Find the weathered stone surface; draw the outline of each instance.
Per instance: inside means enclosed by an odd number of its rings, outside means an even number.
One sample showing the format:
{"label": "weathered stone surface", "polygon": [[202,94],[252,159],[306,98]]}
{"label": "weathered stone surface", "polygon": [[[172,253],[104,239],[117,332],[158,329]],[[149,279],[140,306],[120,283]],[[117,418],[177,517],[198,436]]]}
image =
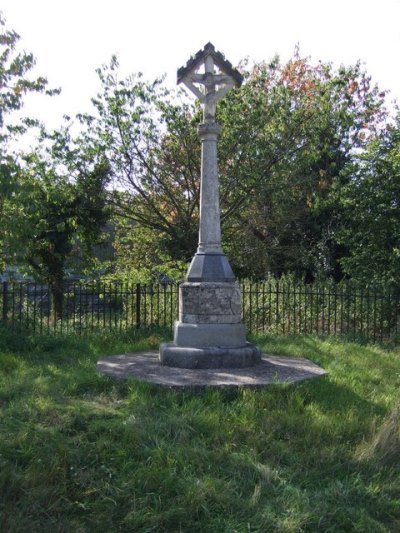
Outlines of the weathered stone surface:
{"label": "weathered stone surface", "polygon": [[241,298],[239,285],[236,283],[213,283],[209,282],[201,283],[187,283],[180,285],[180,298],[179,321],[187,323],[237,323],[241,321]]}
{"label": "weathered stone surface", "polygon": [[246,342],[245,327],[242,323],[230,324],[208,324],[210,323],[201,324],[197,323],[195,324],[176,322],[174,332],[174,341],[177,346],[200,347],[216,346],[217,347],[238,347],[243,346]]}
{"label": "weathered stone surface", "polygon": [[259,364],[245,368],[199,369],[173,368],[173,367],[160,365],[158,352],[142,352],[101,358],[97,364],[97,371],[106,376],[118,379],[124,379],[133,378],[157,385],[173,388],[212,387],[240,387],[261,388],[267,385],[288,384],[323,376],[327,372],[311,361],[303,358],[296,358],[266,354],[262,354],[262,358]]}
{"label": "weathered stone surface", "polygon": [[162,343],[160,347],[159,357],[161,365],[181,368],[200,369],[223,368],[247,368],[261,362],[261,352],[259,348],[253,344],[247,343],[243,346],[230,348],[226,347],[211,346],[202,348],[185,346],[185,347],[178,346],[174,343]]}
{"label": "weathered stone surface", "polygon": [[241,316],[239,315],[192,315],[186,314],[184,315],[180,315],[179,318],[181,322],[190,324],[228,324],[232,324],[241,323]]}
{"label": "weathered stone surface", "polygon": [[[235,277],[227,258],[223,253],[207,252],[197,252],[193,258],[188,270],[186,277],[186,280],[190,282],[212,281],[217,282],[235,282]],[[203,244],[199,244],[199,250],[204,248]],[[206,248],[209,250],[212,244]]]}

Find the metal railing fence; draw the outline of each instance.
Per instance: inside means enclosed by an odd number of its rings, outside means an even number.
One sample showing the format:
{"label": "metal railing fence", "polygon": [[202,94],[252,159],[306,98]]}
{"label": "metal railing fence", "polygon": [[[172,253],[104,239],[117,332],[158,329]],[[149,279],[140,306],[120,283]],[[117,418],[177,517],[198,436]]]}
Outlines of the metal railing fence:
{"label": "metal railing fence", "polygon": [[[336,283],[331,282],[308,284],[299,281],[277,280],[272,278],[262,282],[240,282],[242,294],[242,315],[248,332],[255,334],[269,333],[288,334],[346,335],[351,338],[375,342],[390,340],[399,341],[400,305],[400,291],[392,287],[360,287],[350,283]],[[49,286],[34,283],[12,282],[3,282],[0,286],[0,321],[10,327],[40,333],[54,332],[67,334],[71,332],[79,334],[99,330],[123,330],[148,326],[172,327],[178,315],[179,290],[176,284],[157,284],[151,285],[115,282],[102,283],[98,282],[65,283],[63,294],[62,313],[56,317]]]}

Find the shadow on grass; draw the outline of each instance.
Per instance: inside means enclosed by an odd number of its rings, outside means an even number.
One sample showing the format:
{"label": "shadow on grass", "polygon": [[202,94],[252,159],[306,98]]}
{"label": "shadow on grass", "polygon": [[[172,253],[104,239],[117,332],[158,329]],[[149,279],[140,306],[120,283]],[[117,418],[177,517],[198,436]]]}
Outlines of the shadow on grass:
{"label": "shadow on grass", "polygon": [[400,490],[400,483],[390,471],[370,461],[358,461],[355,452],[369,431],[372,422],[385,414],[395,380],[394,373],[378,383],[370,383],[370,372],[378,370],[383,374],[400,363],[370,347],[311,338],[256,338],[267,352],[309,358],[329,368],[329,376],[295,385],[272,385],[260,390],[247,389],[169,390],[132,380],[118,381],[95,374],[95,363],[99,354],[132,351],[147,344],[155,345],[170,332],[152,330],[113,337],[62,340],[55,338],[31,339],[7,351],[9,373],[3,373],[2,394],[13,395],[4,407],[2,416],[5,429],[0,435],[0,525],[4,530],[61,531],[174,531],[179,529],[189,531],[384,531],[400,521],[400,511],[396,498]]}

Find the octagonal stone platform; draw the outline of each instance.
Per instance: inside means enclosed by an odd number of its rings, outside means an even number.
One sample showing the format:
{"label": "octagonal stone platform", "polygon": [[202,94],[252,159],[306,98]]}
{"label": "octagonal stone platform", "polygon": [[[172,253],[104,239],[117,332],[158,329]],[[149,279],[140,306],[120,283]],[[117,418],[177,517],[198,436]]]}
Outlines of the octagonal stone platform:
{"label": "octagonal stone platform", "polygon": [[259,388],[273,384],[290,384],[313,378],[324,376],[327,371],[307,359],[273,355],[263,354],[260,363],[251,367],[243,368],[197,369],[177,368],[160,365],[157,351],[145,352],[106,357],[99,360],[97,364],[97,371],[103,375],[119,379],[133,378],[160,386],[172,388],[211,387],[242,387]]}

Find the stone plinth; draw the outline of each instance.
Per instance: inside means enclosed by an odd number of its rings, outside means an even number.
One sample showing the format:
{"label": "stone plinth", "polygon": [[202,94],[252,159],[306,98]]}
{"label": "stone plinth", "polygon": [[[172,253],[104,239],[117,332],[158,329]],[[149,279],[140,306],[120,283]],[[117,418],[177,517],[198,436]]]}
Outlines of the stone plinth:
{"label": "stone plinth", "polygon": [[174,343],[164,343],[160,345],[160,353],[159,358],[162,365],[179,368],[194,369],[234,368],[245,368],[253,366],[257,364],[261,361],[261,350],[255,345],[248,343],[240,347],[220,347],[216,346],[202,347],[198,347],[178,346]]}
{"label": "stone plinth", "polygon": [[179,320],[175,325],[173,343],[165,343],[160,346],[160,361],[162,365],[184,368],[221,368],[225,367],[242,368],[256,364],[261,360],[261,354],[258,347],[246,341],[245,328],[241,320],[241,298],[239,285],[235,282],[185,282],[180,287],[180,297]]}
{"label": "stone plinth", "polygon": [[214,324],[236,324],[241,322],[241,298],[239,285],[235,282],[184,282],[180,287],[179,321],[191,324],[201,324],[205,323]]}

